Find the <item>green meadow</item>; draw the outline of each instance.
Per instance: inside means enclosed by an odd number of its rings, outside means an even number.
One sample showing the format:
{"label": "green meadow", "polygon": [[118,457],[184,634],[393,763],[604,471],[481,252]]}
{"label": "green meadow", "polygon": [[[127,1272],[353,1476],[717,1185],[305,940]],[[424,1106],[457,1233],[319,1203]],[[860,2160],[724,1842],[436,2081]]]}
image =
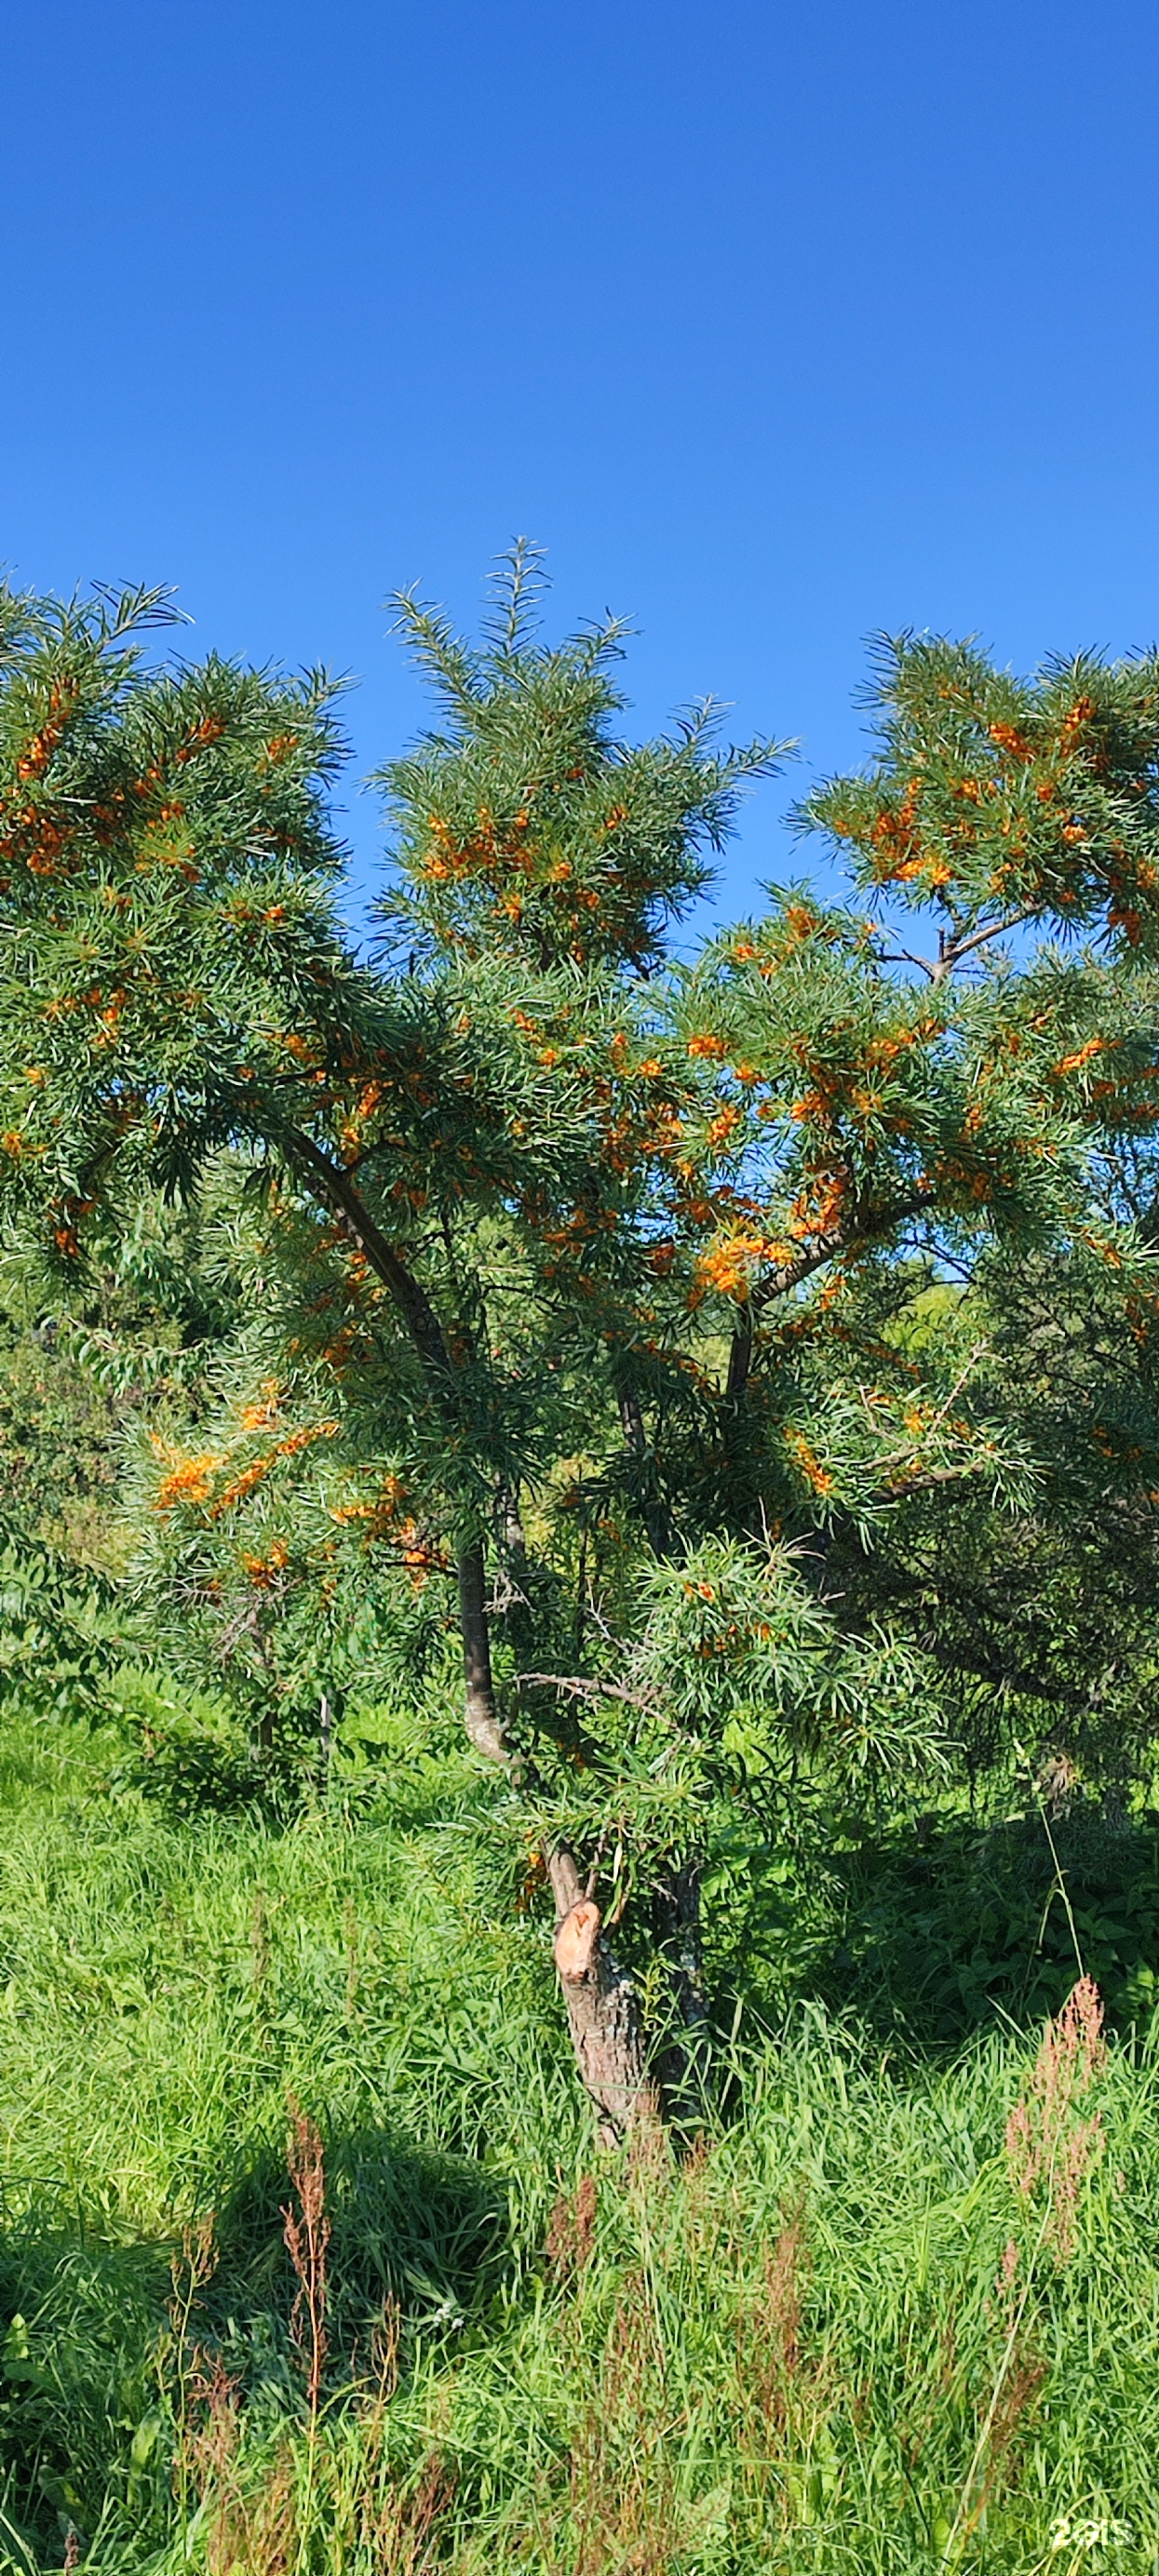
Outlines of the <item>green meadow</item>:
{"label": "green meadow", "polygon": [[[647,2572],[1151,2569],[1159,2548],[1159,2139],[1155,2056],[1135,2000],[1159,1895],[1153,1826],[1056,1834],[1073,1929],[1038,1818],[1002,1827],[927,1818],[921,1838],[870,1841],[768,1873],[759,1957],[737,1923],[714,2098],[683,2134],[599,2152],[568,2061],[543,1914],[513,1893],[492,1781],[456,1751],[436,1708],[418,1740],[369,1717],[337,1746],[328,1795],[282,1824],[254,1813],[188,1813],[150,1776],[170,1710],[138,1681],[103,1726],[43,1717],[5,1730],[0,1891],[2,2054],[3,2546],[14,2568],[262,2570]],[[1074,1977],[1075,1933],[1119,2003],[1105,2058],[1042,2036]],[[311,2156],[324,2218],[305,2285],[285,2238],[311,2190]],[[1037,2174],[1007,2132],[1020,2103],[1034,2127]]]}

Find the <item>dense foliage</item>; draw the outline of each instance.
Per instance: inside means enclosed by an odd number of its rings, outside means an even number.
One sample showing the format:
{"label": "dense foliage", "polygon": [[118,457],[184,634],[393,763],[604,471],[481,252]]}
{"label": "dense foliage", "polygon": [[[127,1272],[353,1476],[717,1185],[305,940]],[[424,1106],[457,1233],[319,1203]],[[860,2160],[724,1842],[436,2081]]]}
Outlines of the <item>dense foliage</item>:
{"label": "dense foliage", "polygon": [[[48,1917],[75,1902],[54,1859],[33,1936],[12,1897],[10,2147],[14,2235],[5,2405],[15,2555],[50,2516],[115,2552],[168,2544],[172,2501],[207,2566],[475,2564],[476,2543],[546,2571],[755,2566],[807,2529],[884,2570],[982,2543],[1013,2570],[1089,2527],[1151,2550],[1136,2496],[1075,2466],[1071,2417],[1115,2440],[1096,2379],[1134,2367],[1109,2312],[1068,2381],[1076,2313],[1151,2185],[1131,2143],[1150,2079],[1129,2066],[1159,1975],[1159,1882],[1149,1810],[1156,1730],[1159,662],[1057,664],[1022,683],[963,646],[905,638],[882,655],[870,766],[815,793],[798,817],[845,872],[845,900],[786,886],[752,919],[676,945],[746,788],[781,756],[770,742],[725,749],[710,705],[651,742],[625,737],[614,625],[544,643],[535,559],[517,548],[476,647],[411,598],[398,622],[436,697],[433,731],[381,772],[389,851],[370,943],[348,933],[328,793],[343,753],[331,684],[162,655],[159,598],[0,599],[0,1218],[0,1684],[12,1727],[12,1815],[68,1747],[50,1834],[81,1837],[111,1904],[45,1965]],[[108,2092],[139,2092],[165,2151],[109,2144],[97,2277],[114,2285],[97,2416],[81,2396],[89,2293],[19,2139],[37,2055],[53,2058],[53,2173],[75,2159],[68,2053],[73,1974]],[[928,2108],[957,2140],[910,2249],[923,2289],[892,2306],[888,2215],[864,2277],[832,2249],[880,2187],[874,2123],[887,2123],[909,2174]],[[976,2027],[1048,2012],[1045,2053],[927,2071]],[[291,2085],[290,2305],[276,2224],[286,2080]],[[568,2102],[549,2000],[551,1941],[583,2093]],[[762,2290],[729,2212],[741,2196],[767,2214]],[[908,2070],[858,2077],[851,2012]],[[169,2328],[151,2253],[186,2221]],[[573,2403],[554,2386],[579,2319],[593,2372]],[[835,2141],[843,2101],[842,2180],[802,2142],[816,2111]],[[589,2171],[591,2112],[605,2144],[629,2140],[616,2182]],[[509,2442],[478,2426],[523,2372]],[[702,2305],[696,2264],[711,2240],[729,2284]],[[601,2371],[629,2431],[596,2438]],[[1149,2273],[1130,2333],[1153,2333]]]}

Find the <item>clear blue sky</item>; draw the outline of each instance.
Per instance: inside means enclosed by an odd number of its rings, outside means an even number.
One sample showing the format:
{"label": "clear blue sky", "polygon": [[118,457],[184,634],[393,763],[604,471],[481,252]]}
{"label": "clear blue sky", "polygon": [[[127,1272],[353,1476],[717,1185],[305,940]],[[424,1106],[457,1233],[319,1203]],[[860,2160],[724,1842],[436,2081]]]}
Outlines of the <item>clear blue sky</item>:
{"label": "clear blue sky", "polygon": [[[560,622],[614,607],[642,628],[629,668],[638,725],[709,689],[733,702],[732,727],[801,736],[805,777],[856,757],[866,632],[905,625],[981,633],[1003,659],[1026,666],[1052,648],[1143,646],[1159,631],[1159,10],[1141,0],[795,0],[331,0],[8,1],[1,36],[5,324],[0,555],[26,583],[66,589],[93,576],[171,580],[195,621],[188,648],[338,665],[361,680],[348,709],[360,774],[414,729],[419,702],[385,637],[384,594],[413,581],[471,620],[488,560],[519,530],[548,546]],[[789,865],[774,788],[756,798],[728,871],[727,902]],[[376,830],[365,798],[348,815],[365,884]]]}

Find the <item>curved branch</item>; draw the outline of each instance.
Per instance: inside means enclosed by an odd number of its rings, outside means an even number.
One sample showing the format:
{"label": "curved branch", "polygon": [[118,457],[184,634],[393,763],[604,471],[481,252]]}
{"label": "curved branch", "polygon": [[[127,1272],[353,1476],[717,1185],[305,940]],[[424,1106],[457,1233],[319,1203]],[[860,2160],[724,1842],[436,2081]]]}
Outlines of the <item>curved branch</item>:
{"label": "curved branch", "polygon": [[950,940],[940,954],[936,966],[927,969],[933,986],[937,986],[955,968],[962,958],[985,945],[991,940],[1012,931],[1034,917],[1033,909],[1027,908],[1008,919],[985,927],[964,940]]}
{"label": "curved branch", "polygon": [[279,1139],[289,1161],[312,1193],[338,1218],[376,1275],[390,1291],[425,1368],[438,1383],[445,1401],[453,1386],[454,1369],[439,1319],[428,1295],[391,1246],[363,1202],[347,1171],[328,1157],[309,1136],[296,1129],[286,1129]]}
{"label": "curved branch", "polygon": [[933,1192],[927,1187],[918,1188],[892,1204],[883,1208],[865,1210],[858,1222],[847,1228],[835,1228],[816,1238],[812,1248],[795,1259],[772,1269],[750,1289],[749,1306],[758,1312],[840,1254],[875,1241],[933,1203]]}

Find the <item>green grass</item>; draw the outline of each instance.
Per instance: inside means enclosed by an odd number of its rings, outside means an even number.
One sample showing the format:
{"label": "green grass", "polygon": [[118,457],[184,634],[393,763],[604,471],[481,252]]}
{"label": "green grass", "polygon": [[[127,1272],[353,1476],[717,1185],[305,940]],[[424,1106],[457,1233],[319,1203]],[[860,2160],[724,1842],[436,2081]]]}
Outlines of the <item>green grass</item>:
{"label": "green grass", "polygon": [[[752,1945],[754,2013],[742,2023],[723,2115],[681,2166],[657,2148],[605,2159],[595,2152],[561,2037],[545,1922],[518,1910],[490,1811],[495,1789],[452,1754],[387,1758],[375,1787],[280,1829],[226,1814],[182,1817],[141,1793],[120,1728],[98,1735],[7,1718],[0,1768],[0,2462],[0,2550],[22,2567],[61,2567],[70,2526],[94,2570],[318,2571],[638,2576],[817,2571],[1152,2569],[1159,2561],[1159,2103],[1153,2052],[1123,2025],[1102,2078],[1064,2123],[1053,2176],[1021,2197],[1003,2143],[1011,2107],[1032,2093],[1036,2047],[976,2001],[1068,1982],[1000,1836],[971,1879],[963,1827],[938,1848],[849,1853],[820,1894],[775,1878],[724,1946]],[[331,2222],[325,2404],[311,2428],[290,2321],[294,2282],[283,2238],[289,2093],[320,2124]],[[175,2341],[168,2313],[184,2227],[214,2211],[214,2262]],[[1055,2250],[1068,2137],[1099,2111],[1076,2184],[1074,2242]],[[1102,1854],[1098,1921],[1119,1934],[1122,1991],[1142,1964]],[[843,1959],[860,2018],[835,2016]],[[1151,1864],[1134,1842],[1123,1870],[1137,1891]]]}

